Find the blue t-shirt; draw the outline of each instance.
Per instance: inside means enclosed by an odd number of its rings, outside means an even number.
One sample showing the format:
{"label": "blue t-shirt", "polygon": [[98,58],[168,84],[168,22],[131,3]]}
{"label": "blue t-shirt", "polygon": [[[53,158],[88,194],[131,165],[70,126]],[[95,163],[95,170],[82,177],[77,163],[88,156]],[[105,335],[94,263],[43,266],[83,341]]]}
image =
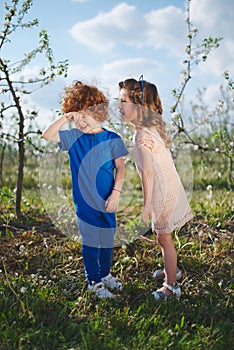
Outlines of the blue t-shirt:
{"label": "blue t-shirt", "polygon": [[69,130],[59,130],[60,140],[60,149],[64,151],[67,150],[69,155],[72,180],[72,185],[73,199],[78,217],[81,221],[93,227],[106,228],[116,228],[116,218],[115,213],[108,213],[105,209],[105,201],[111,193],[113,188],[114,182],[115,159],[125,156],[128,152],[120,136],[113,132],[106,129],[99,133],[93,134],[82,133],[79,129],[73,129]]}

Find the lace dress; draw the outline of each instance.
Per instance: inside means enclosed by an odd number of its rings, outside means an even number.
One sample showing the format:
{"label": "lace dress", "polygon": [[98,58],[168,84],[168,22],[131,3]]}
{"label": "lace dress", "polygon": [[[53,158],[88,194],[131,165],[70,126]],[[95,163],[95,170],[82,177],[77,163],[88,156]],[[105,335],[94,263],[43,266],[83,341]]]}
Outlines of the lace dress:
{"label": "lace dress", "polygon": [[170,151],[166,146],[156,130],[150,130],[147,128],[141,128],[136,131],[134,135],[134,140],[133,153],[139,175],[141,176],[144,169],[141,168],[139,153],[139,148],[143,146],[150,152],[152,159],[153,185],[152,202],[151,200],[152,212],[152,230],[157,233],[169,233],[183,226],[187,222],[193,218],[189,203],[183,186],[174,164]]}

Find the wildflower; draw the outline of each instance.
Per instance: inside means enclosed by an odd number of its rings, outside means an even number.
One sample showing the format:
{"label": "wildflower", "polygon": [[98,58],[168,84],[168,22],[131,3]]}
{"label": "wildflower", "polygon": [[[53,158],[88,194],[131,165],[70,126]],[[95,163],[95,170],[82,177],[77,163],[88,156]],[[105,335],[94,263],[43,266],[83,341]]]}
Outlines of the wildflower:
{"label": "wildflower", "polygon": [[24,245],[20,245],[19,251],[21,255],[25,250],[25,246]]}
{"label": "wildflower", "polygon": [[218,284],[219,287],[222,288],[223,282],[223,280],[221,280]]}
{"label": "wildflower", "polygon": [[26,291],[26,287],[21,287],[20,291],[23,295]]}
{"label": "wildflower", "polygon": [[206,189],[208,189],[206,190],[210,192],[206,195],[207,200],[208,199],[211,199],[212,197],[212,185],[208,185]]}

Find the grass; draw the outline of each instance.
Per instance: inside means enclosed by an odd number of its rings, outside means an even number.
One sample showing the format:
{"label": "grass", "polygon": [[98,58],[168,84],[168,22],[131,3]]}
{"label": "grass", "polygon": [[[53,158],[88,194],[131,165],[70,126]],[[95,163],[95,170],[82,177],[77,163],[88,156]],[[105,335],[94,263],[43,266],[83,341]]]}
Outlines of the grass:
{"label": "grass", "polygon": [[[37,166],[26,168],[22,206],[23,218],[18,221],[14,214],[15,193],[11,185],[15,180],[15,174],[10,163],[5,168],[5,184],[0,193],[0,209],[2,214],[0,221],[0,350],[116,350],[162,350],[166,349],[181,350],[213,350],[232,349],[234,341],[234,332],[233,289],[234,285],[233,266],[233,193],[229,188],[225,177],[220,178],[220,169],[213,170],[203,166],[199,160],[194,164],[195,174],[191,204],[195,218],[175,235],[175,243],[178,254],[178,264],[183,273],[181,282],[182,296],[180,301],[172,299],[167,302],[156,303],[151,292],[162,285],[152,279],[152,272],[162,266],[162,259],[160,251],[156,244],[138,238],[142,229],[140,217],[142,201],[139,197],[141,190],[135,169],[130,163],[128,167],[128,178],[125,185],[127,190],[123,195],[121,204],[124,209],[118,213],[118,223],[119,245],[114,249],[112,269],[114,274],[119,276],[126,287],[115,300],[99,300],[87,292],[79,241],[74,241],[65,233],[74,226],[69,226],[70,218],[65,210],[60,213],[61,218],[52,226],[50,209],[56,211],[49,194],[47,212],[39,190]],[[66,162],[64,162],[63,175],[63,186],[70,202],[70,181]],[[152,233],[144,228],[145,237],[154,240]]]}
{"label": "grass", "polygon": [[[23,202],[24,219],[17,221],[13,215],[14,193],[6,186],[1,193],[1,208],[3,215],[1,222],[0,271],[0,350],[7,350],[62,350],[121,349],[147,350],[154,349],[202,350],[208,349],[217,350],[232,348],[234,341],[233,283],[233,218],[232,213],[233,193],[226,190],[205,190],[194,191],[191,203],[195,214],[194,220],[183,228],[174,238],[178,255],[179,265],[183,272],[181,283],[183,294],[179,302],[173,299],[167,302],[156,303],[151,293],[161,284],[152,279],[152,272],[162,264],[162,258],[157,245],[138,238],[133,239],[128,243],[114,249],[113,262],[113,273],[119,276],[125,285],[124,291],[114,300],[99,300],[93,295],[87,292],[79,243],[62,234],[56,227],[52,227],[35,190],[29,199],[26,195]],[[127,211],[119,213],[118,219],[129,231],[134,230],[137,225],[131,212],[137,213],[140,209],[141,203],[132,198]],[[147,232],[147,237],[153,239],[151,232]]]}

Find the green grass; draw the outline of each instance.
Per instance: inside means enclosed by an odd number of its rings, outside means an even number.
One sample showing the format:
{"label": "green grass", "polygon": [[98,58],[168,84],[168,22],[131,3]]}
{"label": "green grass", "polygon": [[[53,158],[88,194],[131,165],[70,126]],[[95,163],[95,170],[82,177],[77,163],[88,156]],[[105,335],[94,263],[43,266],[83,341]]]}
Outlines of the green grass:
{"label": "green grass", "polygon": [[[114,300],[100,300],[87,292],[79,243],[71,240],[49,225],[49,220],[41,209],[40,203],[36,206],[34,197],[27,199],[24,205],[25,217],[20,223],[10,216],[12,196],[11,190],[6,190],[2,195],[2,202],[5,218],[10,217],[7,225],[2,222],[0,272],[0,349],[9,350],[24,349],[67,350],[144,349],[176,349],[180,350],[201,349],[221,350],[232,347],[234,341],[233,322],[234,318],[233,305],[233,234],[231,230],[232,220],[231,213],[232,194],[227,191],[213,191],[212,197],[206,198],[207,191],[194,192],[192,205],[196,215],[193,221],[182,229],[174,238],[178,255],[179,265],[183,272],[183,277],[181,283],[183,294],[180,301],[174,300],[156,303],[151,292],[161,285],[152,279],[152,272],[161,265],[162,259],[160,251],[156,244],[152,244],[142,239],[135,239],[130,243],[114,250],[113,263],[113,272],[120,277],[125,285],[124,291]],[[128,219],[128,229],[134,226],[134,217]],[[119,220],[127,221],[123,213]],[[138,207],[134,206],[134,210],[140,210],[140,203]],[[31,200],[35,206],[31,211]],[[149,232],[147,238],[154,239]]]}
{"label": "green grass", "polygon": [[[183,294],[179,302],[173,299],[166,302],[156,303],[151,292],[162,285],[152,279],[152,272],[163,264],[160,250],[156,244],[138,238],[141,227],[140,215],[142,204],[140,183],[134,167],[129,165],[126,186],[127,190],[122,199],[122,206],[126,208],[118,213],[118,232],[127,235],[128,242],[114,249],[113,260],[113,273],[120,277],[125,286],[123,292],[114,300],[99,300],[87,292],[79,241],[74,241],[65,235],[60,225],[66,216],[62,216],[58,225],[53,225],[41,199],[36,169],[26,169],[22,206],[23,217],[18,221],[14,214],[15,193],[12,184],[15,179],[15,173],[10,166],[5,169],[10,175],[0,193],[0,209],[2,214],[0,221],[0,350],[104,350],[108,349],[119,350],[163,350],[167,349],[180,350],[215,350],[232,349],[234,341],[234,329],[233,292],[234,283],[233,268],[233,193],[228,188],[225,177],[218,181],[220,174],[202,166],[198,162],[195,168],[194,190],[192,194],[191,203],[195,218],[175,235],[175,243],[178,254],[178,264],[183,273],[181,284]],[[70,201],[70,182],[66,164],[64,164],[63,183]],[[154,236],[148,231],[146,237],[154,241]],[[132,192],[130,184],[135,188]]]}

